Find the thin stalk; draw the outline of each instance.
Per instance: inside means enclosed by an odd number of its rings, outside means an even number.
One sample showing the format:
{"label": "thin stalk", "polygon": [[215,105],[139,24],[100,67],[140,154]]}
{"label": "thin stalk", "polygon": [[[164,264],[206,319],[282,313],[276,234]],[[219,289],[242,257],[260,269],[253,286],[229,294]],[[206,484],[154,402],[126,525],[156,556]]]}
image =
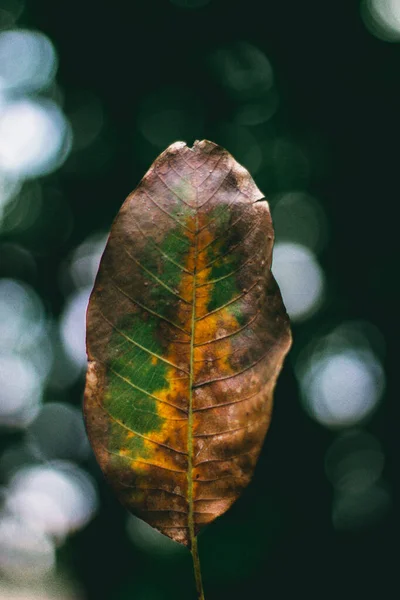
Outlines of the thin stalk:
{"label": "thin stalk", "polygon": [[202,582],[201,570],[198,550],[197,541],[197,537],[194,536],[192,540],[192,545],[191,550],[193,561],[194,572],[197,592],[198,600],[205,600],[203,587]]}

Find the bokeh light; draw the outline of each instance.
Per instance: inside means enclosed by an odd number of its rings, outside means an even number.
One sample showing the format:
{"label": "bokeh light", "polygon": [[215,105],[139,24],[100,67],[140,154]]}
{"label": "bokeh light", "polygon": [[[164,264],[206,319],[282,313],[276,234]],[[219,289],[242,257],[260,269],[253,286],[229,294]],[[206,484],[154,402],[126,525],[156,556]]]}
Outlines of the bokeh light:
{"label": "bokeh light", "polygon": [[79,290],[70,296],[66,303],[60,322],[60,328],[61,336],[66,352],[75,364],[83,369],[85,368],[87,362],[85,336],[86,328],[86,312],[92,287],[91,286]]}
{"label": "bokeh light", "polygon": [[0,583],[0,597],[4,600],[84,600],[84,597],[79,589],[75,590],[71,583],[63,578],[52,575],[52,576],[47,575],[43,580],[26,582],[21,581],[17,582]]}
{"label": "bokeh light", "polygon": [[0,280],[0,386],[2,390],[2,401],[0,405],[0,423],[8,426],[19,427],[24,427],[35,418],[39,410],[45,383],[52,366],[52,350],[47,330],[44,310],[42,302],[32,288],[28,285],[18,281],[4,278]]}
{"label": "bokeh light", "polygon": [[343,530],[354,530],[363,529],[375,525],[382,519],[389,509],[391,505],[391,496],[385,485],[375,485],[358,492],[338,495],[334,501],[332,517],[333,524],[336,529]]}
{"label": "bokeh light", "polygon": [[36,418],[28,428],[27,433],[29,444],[37,457],[44,461],[58,459],[80,460],[87,457],[89,450],[89,446],[83,423],[82,415],[80,410],[68,404],[59,402],[54,402],[45,404]]}
{"label": "bokeh light", "polygon": [[67,355],[67,359],[74,364],[69,366],[65,374],[60,373],[62,380],[68,380],[68,373],[72,379],[77,375],[73,365],[80,370],[86,366],[86,348],[85,343],[86,311],[88,302],[103,251],[108,237],[101,231],[90,236],[74,249],[60,271],[60,284],[64,292],[69,294],[60,320],[60,328],[59,339],[63,345],[63,349],[56,343],[59,361],[63,352]]}
{"label": "bokeh light", "polygon": [[93,286],[103,251],[107,242],[108,234],[102,232],[98,232],[90,236],[81,243],[71,254],[68,261],[67,273],[61,273],[62,283],[66,288],[73,289]]}
{"label": "bokeh light", "polygon": [[326,454],[325,465],[327,476],[336,491],[355,493],[361,492],[378,482],[382,474],[385,459],[379,440],[368,432],[361,430],[346,431],[335,439]]}
{"label": "bokeh light", "polygon": [[384,41],[391,42],[396,42],[400,41],[400,2],[397,0],[364,0],[361,4],[361,14],[364,22],[369,31],[378,38]]}
{"label": "bokeh light", "polygon": [[281,194],[274,198],[272,206],[272,214],[276,239],[278,243],[285,242],[293,242],[307,247],[315,252],[320,251],[326,244],[328,240],[328,223],[323,209],[320,203],[308,193],[299,191],[294,191]]}
{"label": "bokeh light", "polygon": [[320,306],[323,298],[325,279],[323,272],[313,252],[308,248],[299,244],[288,242],[277,242],[274,249],[272,270],[281,290],[282,296],[288,313],[293,321],[301,321],[311,316]]}
{"label": "bokeh light", "polygon": [[365,431],[357,429],[352,429],[339,435],[333,442],[327,452],[325,460],[326,474],[334,489],[334,495],[332,511],[332,520],[335,528],[341,530],[355,530],[371,527],[384,517],[391,504],[391,496],[388,487],[382,479],[385,457],[381,446],[377,438]]}
{"label": "bokeh light", "polygon": [[385,387],[385,377],[381,362],[371,347],[367,338],[363,339],[361,331],[350,323],[348,327],[348,337],[345,336],[345,325],[313,343],[311,348],[306,348],[297,361],[296,369],[300,384],[303,403],[309,414],[320,423],[329,427],[348,427],[365,421],[379,404]]}
{"label": "bokeh light", "polygon": [[16,29],[0,32],[0,91],[16,93],[38,91],[49,86],[53,80],[57,70],[57,56],[53,45],[49,38],[39,31],[30,31],[23,29]]}
{"label": "bokeh light", "polygon": [[[48,174],[59,168],[68,156],[72,145],[72,131],[68,121],[58,103],[61,97],[55,81],[58,63],[57,53],[50,39],[42,32],[20,28],[9,28],[0,32],[0,230],[8,232],[27,229],[35,222],[39,214],[41,206],[38,194],[30,197],[28,184],[22,185],[25,180]],[[9,15],[10,23],[17,19],[23,8],[22,2],[7,0],[3,14]]]}
{"label": "bokeh light", "polygon": [[314,363],[308,376],[303,383],[310,402],[310,407],[318,420],[328,425],[351,425],[363,419],[375,406],[379,399],[381,390],[380,369],[373,361],[372,356],[361,356],[351,351],[343,351],[342,353],[333,355],[326,359],[322,359]]}
{"label": "bokeh light", "polygon": [[21,186],[20,181],[15,177],[11,177],[0,170],[0,229],[2,220],[6,207],[8,203],[18,192]]}
{"label": "bokeh light", "polygon": [[0,280],[0,348],[3,352],[8,351],[18,351],[25,350],[35,345],[43,332],[45,327],[45,321],[44,308],[40,299],[31,286],[20,281],[4,278]]}
{"label": "bokeh light", "polygon": [[37,223],[43,207],[43,191],[41,183],[37,180],[31,180],[22,182],[21,179],[17,192],[8,198],[8,202],[4,205],[2,221],[0,221],[0,230],[5,233],[26,231],[38,224]]}
{"label": "bokeh light", "polygon": [[273,70],[270,62],[264,52],[249,42],[242,41],[236,43],[229,47],[220,49],[215,52],[211,59],[212,67],[219,79],[233,97],[240,100],[252,100],[261,97],[270,91],[274,82]]}
{"label": "bokeh light", "polygon": [[1,392],[0,419],[0,423],[4,425],[16,427],[23,427],[30,423],[35,417],[39,410],[42,397],[43,387],[43,383],[40,375],[29,360],[25,359],[21,356],[16,354],[6,353],[8,354],[0,354],[0,386]]}
{"label": "bokeh light", "polygon": [[31,527],[44,534],[53,536],[59,543],[69,533],[77,530],[84,526],[93,516],[97,508],[97,494],[93,482],[87,473],[72,463],[58,461],[50,464],[26,467],[17,472],[11,480],[7,492],[5,506],[8,512],[25,523],[27,527]]}
{"label": "bokeh light", "polygon": [[277,110],[279,105],[279,98],[276,90],[273,88],[263,95],[262,101],[258,101],[246,103],[238,107],[235,116],[235,120],[239,125],[252,126],[259,125],[268,121],[273,117]]}
{"label": "bokeh light", "polygon": [[0,569],[10,580],[22,580],[22,581],[39,579],[48,575],[53,569],[55,565],[55,547],[50,537],[43,531],[34,526],[28,526],[26,522],[12,515],[0,514]]}
{"label": "bokeh light", "polygon": [[27,98],[7,104],[0,112],[0,169],[12,175],[30,177],[47,174],[60,166],[70,150],[72,139],[71,131],[68,123],[62,112],[56,104],[48,100],[29,99]]}

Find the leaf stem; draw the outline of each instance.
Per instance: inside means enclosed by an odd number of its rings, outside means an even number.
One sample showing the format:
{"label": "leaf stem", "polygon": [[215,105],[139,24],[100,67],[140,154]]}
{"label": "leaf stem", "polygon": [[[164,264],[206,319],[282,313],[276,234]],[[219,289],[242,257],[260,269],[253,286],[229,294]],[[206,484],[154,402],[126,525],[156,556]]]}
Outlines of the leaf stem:
{"label": "leaf stem", "polygon": [[197,537],[193,536],[192,540],[191,552],[192,554],[194,571],[198,600],[205,600],[203,588],[199,556],[198,549],[197,541]]}

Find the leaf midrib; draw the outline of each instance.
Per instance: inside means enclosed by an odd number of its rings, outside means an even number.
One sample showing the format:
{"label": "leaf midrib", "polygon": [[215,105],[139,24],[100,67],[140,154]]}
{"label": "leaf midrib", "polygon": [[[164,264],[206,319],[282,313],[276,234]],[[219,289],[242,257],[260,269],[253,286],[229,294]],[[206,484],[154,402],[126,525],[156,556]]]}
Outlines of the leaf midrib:
{"label": "leaf midrib", "polygon": [[196,319],[196,286],[197,266],[198,244],[198,212],[196,211],[195,217],[196,221],[195,226],[196,230],[194,244],[193,272],[192,289],[192,302],[190,349],[189,380],[189,396],[188,419],[188,508],[188,524],[191,548],[195,540],[194,519],[193,484],[193,413],[194,365],[194,346]]}

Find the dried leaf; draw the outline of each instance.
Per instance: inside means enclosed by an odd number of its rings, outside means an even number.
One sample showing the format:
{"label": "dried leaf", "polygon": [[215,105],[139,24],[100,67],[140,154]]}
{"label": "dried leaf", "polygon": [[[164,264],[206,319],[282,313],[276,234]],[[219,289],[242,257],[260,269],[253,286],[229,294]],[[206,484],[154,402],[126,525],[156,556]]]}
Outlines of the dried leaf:
{"label": "dried leaf", "polygon": [[159,156],[134,192],[127,197],[112,227],[89,304],[87,322],[87,345],[89,361],[85,394],[85,417],[88,434],[99,464],[124,506],[171,539],[191,547],[197,532],[227,510],[250,481],[271,417],[273,388],[291,342],[289,323],[277,285],[270,271],[273,240],[273,231],[268,204],[248,173],[224,148],[204,140],[189,148],[182,141],[172,145]]}

